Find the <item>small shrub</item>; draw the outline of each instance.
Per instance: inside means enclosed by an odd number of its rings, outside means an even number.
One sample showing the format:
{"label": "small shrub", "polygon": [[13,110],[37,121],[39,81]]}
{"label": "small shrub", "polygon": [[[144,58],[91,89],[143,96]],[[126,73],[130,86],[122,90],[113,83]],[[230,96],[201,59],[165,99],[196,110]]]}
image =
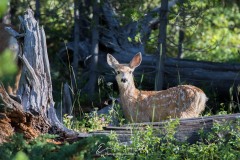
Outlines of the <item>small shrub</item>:
{"label": "small shrub", "polygon": [[0,145],[0,160],[26,160],[30,159],[39,160],[51,160],[55,159],[59,160],[82,159],[94,159],[96,152],[98,148],[101,143],[107,143],[108,139],[108,137],[104,136],[95,136],[83,139],[72,144],[66,143],[59,145],[52,143],[51,144],[48,140],[56,137],[57,136],[49,135],[44,135],[37,138],[33,140],[28,141],[24,140],[23,136],[21,134],[17,134],[10,138],[12,139],[8,143],[4,143]]}
{"label": "small shrub", "polygon": [[72,116],[67,115],[64,115],[63,122],[66,127],[70,129],[72,129],[76,131],[84,132],[88,132],[92,131],[101,130],[104,128],[102,127],[108,126],[111,121],[111,117],[107,115],[101,114],[102,115],[98,115],[97,111],[97,107],[93,112],[84,114],[84,118],[80,120],[78,120]]}
{"label": "small shrub", "polygon": [[108,143],[108,148],[110,148],[112,153],[116,159],[167,159],[171,160],[180,159],[187,159],[216,160],[227,159],[231,160],[236,159],[240,159],[240,119],[236,122],[226,122],[222,124],[214,123],[212,131],[207,133],[200,129],[199,135],[201,136],[201,140],[194,144],[190,144],[186,142],[178,142],[174,136],[176,132],[176,128],[179,124],[179,120],[173,120],[165,125],[164,129],[160,131],[150,126],[143,129],[133,130],[130,144],[120,143],[117,138],[117,135],[113,133],[110,136],[110,140]]}

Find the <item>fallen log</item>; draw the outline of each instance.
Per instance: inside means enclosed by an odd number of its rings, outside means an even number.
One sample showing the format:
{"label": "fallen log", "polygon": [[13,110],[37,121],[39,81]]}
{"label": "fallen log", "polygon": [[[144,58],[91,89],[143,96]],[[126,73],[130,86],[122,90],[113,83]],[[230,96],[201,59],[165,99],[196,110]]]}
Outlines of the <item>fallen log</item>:
{"label": "fallen log", "polygon": [[[200,136],[199,132],[202,131],[206,134],[212,131],[212,127],[213,127],[215,123],[222,124],[227,124],[231,123],[233,125],[238,121],[240,120],[240,113],[236,114],[222,115],[218,115],[205,117],[182,119],[179,120],[179,124],[176,128],[176,132],[175,136],[176,140],[182,142],[195,143],[200,140]],[[134,131],[141,131],[141,130],[146,128],[146,126],[151,126],[156,130],[162,131],[164,132],[166,124],[175,120],[167,120],[169,121],[157,122],[135,123],[126,125],[122,127],[109,126],[104,128],[104,130],[100,131],[91,132],[90,135],[105,135],[107,136],[114,132],[118,135],[118,140],[122,143],[130,143],[131,139],[132,134],[133,135]],[[163,136],[161,135],[156,135],[159,136]]]}
{"label": "fallen log", "polygon": [[[181,84],[191,84],[196,86],[202,89],[208,93],[209,101],[213,100],[211,96],[213,95],[221,100],[221,102],[230,101],[232,95],[235,99],[235,100],[239,98],[238,84],[240,83],[240,76],[239,72],[240,68],[240,64],[219,63],[199,61],[190,60],[182,59],[168,58],[165,60],[164,83],[164,89]],[[142,64],[136,69],[135,74],[135,78],[138,86],[139,86],[144,90],[153,90],[154,86],[156,70],[155,68],[156,58],[154,55],[148,55],[144,54],[143,57]],[[106,82],[115,82],[115,76],[111,69],[106,63],[106,58],[104,54],[101,54],[99,62],[99,74],[105,75]],[[122,63],[128,63],[131,58],[132,58],[133,54],[119,54],[115,53],[114,56]],[[142,79],[142,84],[138,82]],[[230,94],[230,88],[233,91]]]}

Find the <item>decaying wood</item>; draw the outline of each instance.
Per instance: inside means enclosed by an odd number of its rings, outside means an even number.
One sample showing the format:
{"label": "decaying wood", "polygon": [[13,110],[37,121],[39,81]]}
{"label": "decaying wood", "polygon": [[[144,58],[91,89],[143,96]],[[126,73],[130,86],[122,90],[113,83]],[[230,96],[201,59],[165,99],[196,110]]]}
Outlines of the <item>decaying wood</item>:
{"label": "decaying wood", "polygon": [[[231,123],[234,125],[235,122],[240,120],[240,113],[237,114],[223,115],[221,115],[195,118],[187,119],[181,119],[179,120],[179,124],[176,129],[176,131],[175,138],[179,141],[184,142],[195,143],[195,142],[200,140],[199,130],[203,130],[206,134],[211,131],[214,124],[215,123],[222,124]],[[147,125],[152,126],[154,129],[159,130],[164,132],[166,124],[167,123],[169,123],[169,121],[162,121],[164,122],[135,123],[126,125],[122,127],[110,127],[112,126],[105,127],[103,131],[99,131],[91,132],[91,135],[108,135],[114,132],[116,133],[120,142],[125,142],[129,143],[130,141],[130,137],[133,135],[134,131],[141,131],[141,130],[146,128]],[[164,135],[156,134],[159,136],[163,136]],[[158,133],[160,132],[155,132]]]}
{"label": "decaying wood", "polygon": [[46,41],[45,34],[43,28],[39,27],[38,22],[34,19],[33,10],[28,9],[22,18],[21,16],[20,19],[24,32],[24,38],[23,55],[19,57],[23,64],[22,68],[22,72],[18,90],[16,96],[9,96],[2,85],[0,85],[0,100],[2,100],[3,104],[0,108],[1,114],[0,125],[4,125],[6,129],[2,131],[1,135],[9,135],[13,133],[13,131],[23,133],[26,138],[34,138],[40,134],[47,133],[51,133],[58,134],[65,137],[76,137],[78,134],[75,132],[66,128],[58,119],[56,115],[54,107],[54,103],[52,93],[52,86],[49,63],[46,45]]}
{"label": "decaying wood", "polygon": [[32,138],[36,137],[40,134],[47,133],[50,126],[45,124],[45,120],[42,117],[33,115],[29,112],[24,112],[23,107],[23,106],[11,98],[5,90],[3,85],[0,85],[0,99],[1,99],[3,103],[0,109],[1,113],[0,114],[1,115],[0,120],[0,127],[1,125],[0,135],[2,135],[0,138],[0,142],[4,142],[7,138],[7,137],[12,135],[14,132],[23,133],[26,138]]}
{"label": "decaying wood", "polygon": [[9,118],[3,113],[0,113],[0,143],[2,143],[6,141],[9,136],[13,135],[14,131],[14,130],[10,123],[11,122]]}

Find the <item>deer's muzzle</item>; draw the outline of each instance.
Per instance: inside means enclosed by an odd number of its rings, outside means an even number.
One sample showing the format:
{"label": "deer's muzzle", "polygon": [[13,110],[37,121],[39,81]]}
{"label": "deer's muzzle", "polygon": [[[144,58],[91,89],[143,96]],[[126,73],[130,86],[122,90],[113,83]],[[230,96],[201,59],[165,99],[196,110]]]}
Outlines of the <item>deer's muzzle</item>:
{"label": "deer's muzzle", "polygon": [[121,82],[126,83],[127,81],[127,79],[126,78],[123,78],[122,77]]}

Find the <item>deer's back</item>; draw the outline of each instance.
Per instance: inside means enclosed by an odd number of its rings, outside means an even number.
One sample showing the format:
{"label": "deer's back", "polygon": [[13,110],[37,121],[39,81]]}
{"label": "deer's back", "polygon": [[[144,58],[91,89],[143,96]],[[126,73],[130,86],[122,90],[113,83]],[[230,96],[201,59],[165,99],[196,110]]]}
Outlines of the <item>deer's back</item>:
{"label": "deer's back", "polygon": [[127,116],[136,117],[132,119],[136,122],[142,122],[157,121],[164,120],[170,118],[185,118],[196,117],[204,110],[206,101],[207,101],[207,97],[202,90],[196,87],[189,85],[178,85],[180,86],[170,88],[166,90],[158,91],[139,91],[137,98],[133,101],[131,106],[128,105],[128,110],[132,112],[127,114],[129,115]]}

